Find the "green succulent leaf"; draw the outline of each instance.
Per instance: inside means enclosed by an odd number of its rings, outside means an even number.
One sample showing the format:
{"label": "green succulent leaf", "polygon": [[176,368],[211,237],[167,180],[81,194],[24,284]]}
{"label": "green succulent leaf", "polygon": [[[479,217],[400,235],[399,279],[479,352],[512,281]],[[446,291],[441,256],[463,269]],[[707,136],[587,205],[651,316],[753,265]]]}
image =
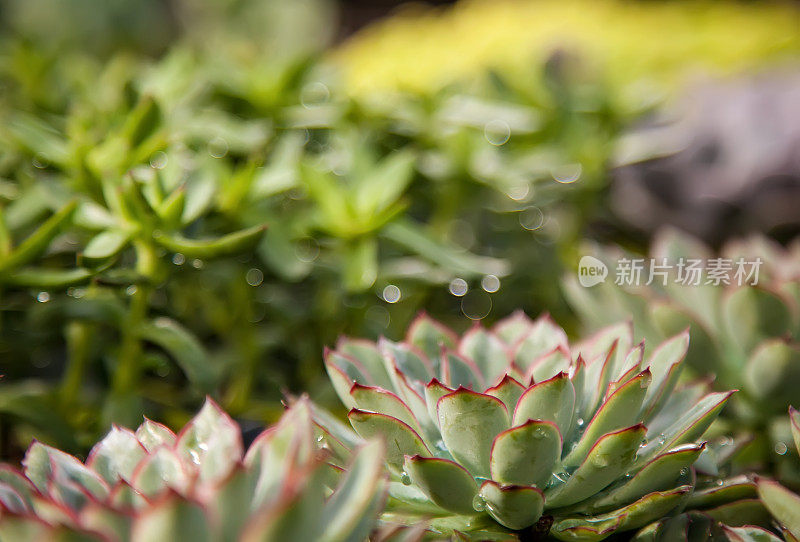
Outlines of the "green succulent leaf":
{"label": "green succulent leaf", "polygon": [[504,404],[494,397],[474,392],[462,388],[442,397],[437,404],[438,421],[444,443],[454,458],[476,476],[488,477],[492,445],[498,434],[509,427],[509,417]]}
{"label": "green succulent leaf", "polygon": [[517,485],[504,485],[490,480],[483,483],[480,489],[479,496],[488,513],[500,524],[512,529],[521,529],[531,525],[538,521],[544,511],[544,497],[542,491],[536,488]]}
{"label": "green succulent leaf", "polygon": [[421,490],[435,504],[455,513],[464,514],[474,514],[473,500],[479,489],[472,475],[465,469],[456,463],[446,459],[415,456],[405,456],[404,471],[410,478],[411,482]]}
{"label": "green succulent leaf", "polygon": [[790,534],[796,538],[800,538],[800,497],[774,481],[760,478],[757,482],[758,493],[765,506],[780,524],[789,531]]}
{"label": "green succulent leaf", "polygon": [[529,420],[523,424],[501,432],[495,439],[491,451],[490,470],[492,480],[505,484],[528,486],[545,487],[550,480],[553,471],[561,456],[562,438],[556,425],[549,421]]}

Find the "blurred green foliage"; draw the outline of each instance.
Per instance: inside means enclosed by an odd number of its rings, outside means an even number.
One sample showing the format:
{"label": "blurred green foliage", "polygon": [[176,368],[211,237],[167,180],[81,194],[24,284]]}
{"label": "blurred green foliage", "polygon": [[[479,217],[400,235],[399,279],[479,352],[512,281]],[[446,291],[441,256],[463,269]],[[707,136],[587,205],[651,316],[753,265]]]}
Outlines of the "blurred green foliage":
{"label": "blurred green foliage", "polygon": [[321,351],[341,334],[398,337],[422,308],[449,324],[502,316],[520,307],[534,314],[546,309],[568,325],[571,316],[558,286],[564,261],[572,261],[589,222],[603,216],[607,166],[619,132],[645,110],[620,105],[599,77],[563,52],[530,66],[528,78],[487,71],[470,82],[421,93],[408,92],[356,97],[346,91],[323,51],[335,27],[335,11],[319,0],[254,2],[238,0],[125,3],[7,1],[0,51],[0,356],[0,435],[3,455],[13,454],[33,436],[75,452],[86,448],[112,421],[135,425],[143,413],[180,426],[207,393],[241,419],[264,421],[276,418],[282,392],[306,390],[322,403],[334,398],[322,373]]}

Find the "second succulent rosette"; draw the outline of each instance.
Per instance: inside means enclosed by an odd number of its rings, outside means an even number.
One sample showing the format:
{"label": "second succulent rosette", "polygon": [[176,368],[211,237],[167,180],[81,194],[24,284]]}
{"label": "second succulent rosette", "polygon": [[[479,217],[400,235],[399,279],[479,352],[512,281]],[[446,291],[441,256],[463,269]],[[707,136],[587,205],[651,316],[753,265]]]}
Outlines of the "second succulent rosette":
{"label": "second succulent rosette", "polygon": [[570,344],[565,331],[546,316],[533,320],[519,312],[489,329],[477,325],[461,336],[423,314],[414,322],[403,342],[341,339],[334,350],[326,352],[326,367],[339,397],[350,410],[348,416],[355,431],[365,438],[381,437],[387,441],[387,463],[395,478],[393,498],[424,514],[465,518],[457,530],[468,530],[487,515],[507,530],[519,530],[535,526],[562,540],[600,540],[615,532],[639,528],[683,506],[692,491],[694,480],[692,466],[706,449],[700,438],[722,409],[732,392],[704,393],[699,386],[677,386],[689,338],[684,332],[660,344],[646,360],[643,343],[635,344],[631,324],[623,323],[605,328],[588,339]]}

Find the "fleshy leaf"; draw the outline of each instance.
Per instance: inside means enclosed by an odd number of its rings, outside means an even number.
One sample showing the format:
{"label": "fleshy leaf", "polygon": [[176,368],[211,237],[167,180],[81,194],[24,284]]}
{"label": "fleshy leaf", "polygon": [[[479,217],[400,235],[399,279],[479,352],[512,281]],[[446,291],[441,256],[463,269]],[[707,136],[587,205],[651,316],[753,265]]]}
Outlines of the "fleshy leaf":
{"label": "fleshy leaf", "polygon": [[146,450],[131,431],[114,426],[104,439],[93,447],[86,462],[87,466],[102,476],[106,482],[113,485],[120,478],[130,480],[135,468],[145,455]]}
{"label": "fleshy leaf", "polygon": [[758,494],[764,504],[777,521],[795,537],[800,539],[800,497],[774,481],[765,479],[757,479]]}
{"label": "fleshy leaf", "polygon": [[595,494],[623,475],[633,463],[638,449],[645,436],[646,429],[640,424],[603,436],[590,451],[586,459],[569,478],[565,483],[547,491],[547,508],[556,508],[570,505],[583,500]]}
{"label": "fleshy leaf", "polygon": [[503,403],[497,398],[461,388],[454,392],[444,396],[436,403],[442,437],[445,445],[455,460],[465,467],[475,476],[488,477],[492,444],[496,436],[509,426],[508,414]]}
{"label": "fleshy leaf", "polygon": [[501,483],[531,486],[544,487],[551,477],[553,469],[561,455],[562,439],[557,427],[553,422],[533,420],[528,420],[523,424],[500,433],[496,438],[492,447],[490,464],[491,478]]}
{"label": "fleshy leaf", "polygon": [[511,529],[519,530],[530,526],[536,523],[542,515],[544,508],[544,497],[541,490],[536,488],[517,485],[502,485],[490,480],[483,483],[480,490],[479,495],[483,502],[486,510],[497,522]]}
{"label": "fleshy leaf", "polygon": [[564,465],[568,467],[580,465],[586,457],[594,444],[604,435],[616,430],[627,427],[640,421],[640,413],[644,399],[651,381],[650,371],[646,370],[615,391],[598,409],[593,419],[589,423],[577,444],[564,460]]}
{"label": "fleshy leaf", "polygon": [[576,392],[571,381],[566,373],[561,373],[550,379],[538,383],[527,390],[520,398],[513,414],[513,425],[517,426],[530,419],[555,422],[562,434],[566,434],[571,423],[576,399]]}
{"label": "fleshy leaf", "polygon": [[455,462],[445,459],[416,456],[406,456],[404,464],[404,471],[410,478],[413,484],[419,488],[434,503],[449,511],[462,514],[474,514],[473,499],[478,491],[478,486],[470,473]]}
{"label": "fleshy leaf", "polygon": [[353,409],[349,412],[348,417],[355,431],[364,438],[383,438],[387,444],[386,453],[386,462],[398,472],[402,467],[405,455],[413,455],[430,456],[431,454],[422,439],[414,429],[397,419],[386,415]]}

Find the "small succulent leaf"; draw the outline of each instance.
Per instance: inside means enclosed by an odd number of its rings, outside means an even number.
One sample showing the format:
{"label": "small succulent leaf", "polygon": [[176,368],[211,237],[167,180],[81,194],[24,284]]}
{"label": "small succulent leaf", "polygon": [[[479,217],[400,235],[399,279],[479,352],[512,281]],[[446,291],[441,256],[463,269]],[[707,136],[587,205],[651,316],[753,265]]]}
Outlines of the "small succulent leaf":
{"label": "small succulent leaf", "polygon": [[157,447],[165,446],[169,447],[174,445],[176,438],[175,434],[165,426],[161,424],[145,418],[143,423],[137,429],[135,435],[138,440],[148,453],[152,453]]}
{"label": "small succulent leaf", "polygon": [[0,481],[0,510],[8,511],[14,514],[19,514],[21,515],[32,511],[27,499],[11,485]]}
{"label": "small succulent leaf", "polygon": [[87,269],[82,268],[66,269],[56,269],[33,267],[22,267],[15,271],[9,273],[3,277],[2,281],[10,285],[44,289],[61,289],[72,285],[86,283],[93,276],[93,272]]}
{"label": "small succulent leaf", "polygon": [[442,397],[455,391],[455,390],[444,385],[439,380],[434,378],[425,386],[425,401],[430,418],[435,421],[437,428],[439,420],[437,409],[438,400]]}
{"label": "small succulent leaf", "polygon": [[155,344],[167,351],[174,359],[189,380],[201,391],[211,391],[217,383],[218,379],[217,371],[199,340],[187,329],[177,321],[166,317],[159,317],[140,325],[137,331],[140,338]]}
{"label": "small succulent leaf", "polygon": [[565,332],[551,320],[549,316],[543,316],[536,319],[530,326],[525,334],[515,345],[513,349],[513,359],[525,372],[531,364],[542,356],[555,350],[560,347],[568,348],[568,340]]}
{"label": "small succulent leaf", "polygon": [[623,475],[633,463],[638,449],[645,436],[646,429],[640,424],[601,437],[590,451],[586,459],[575,471],[564,484],[549,489],[546,494],[547,509],[563,507],[577,503],[595,494]]}
{"label": "small succulent leaf", "polygon": [[605,390],[608,381],[616,378],[621,373],[620,368],[625,361],[633,345],[633,328],[630,320],[602,328],[589,337],[581,341],[574,346],[571,353],[572,357],[580,355],[588,362],[590,366],[595,365],[597,360],[603,359],[606,366],[603,371],[605,376],[596,382],[598,389]]}
{"label": "small succulent leaf", "polygon": [[518,485],[502,485],[489,479],[481,485],[479,496],[484,504],[486,511],[500,524],[510,529],[519,530],[530,526],[536,523],[542,515],[544,508],[544,497],[541,490],[534,487],[529,487]]}
{"label": "small succulent leaf", "polygon": [[748,394],[765,404],[765,409],[770,405],[779,406],[773,411],[776,415],[781,407],[797,399],[797,389],[796,382],[800,381],[800,348],[789,344],[783,339],[773,339],[762,342],[756,349],[747,361],[744,371],[744,388]]}
{"label": "small succulent leaf", "polygon": [[544,354],[532,362],[528,367],[525,373],[524,381],[529,382],[541,382],[552,378],[562,372],[567,371],[570,366],[571,360],[567,348],[560,346],[549,352]]}
{"label": "small succulent leaf", "polygon": [[507,344],[515,344],[527,334],[534,322],[522,310],[518,310],[496,323],[492,330],[501,340]]}
{"label": "small succulent leaf", "polygon": [[753,526],[733,527],[726,525],[721,525],[720,528],[723,531],[729,542],[781,542],[781,539],[765,529]]}
{"label": "small succulent leaf", "polygon": [[420,426],[415,416],[409,408],[398,396],[393,393],[380,388],[365,386],[355,383],[350,390],[350,394],[357,409],[364,411],[375,412],[396,418],[420,433]]}
{"label": "small succulent leaf", "polygon": [[641,373],[641,367],[643,359],[644,349],[644,342],[642,342],[629,352],[619,370],[620,375],[608,385],[604,399],[605,401],[614,392],[636,376]]}
{"label": "small succulent leaf", "polygon": [[399,473],[402,468],[405,455],[419,455],[427,457],[432,455],[422,439],[414,429],[396,418],[382,414],[367,412],[356,409],[349,411],[348,417],[355,431],[365,439],[382,438],[386,443],[386,461],[390,467]]}
{"label": "small succulent leaf", "polygon": [[745,499],[734,502],[727,503],[711,509],[705,509],[702,512],[718,522],[736,527],[747,525],[768,525],[771,519],[770,514],[759,499]]}
{"label": "small succulent leaf", "polygon": [[800,497],[774,481],[766,479],[757,479],[758,494],[765,506],[778,522],[796,538],[800,538]]}
{"label": "small succulent leaf", "polygon": [[640,453],[640,461],[646,461],[665,450],[682,444],[692,442],[701,437],[716,418],[724,407],[733,392],[717,392],[708,394],[681,414],[671,425],[658,435],[652,437]]}
{"label": "small succulent leaf", "polygon": [[655,435],[662,433],[673,424],[675,420],[685,413],[687,405],[692,405],[697,403],[705,396],[712,391],[708,381],[696,381],[688,383],[674,390],[670,395],[659,407],[655,415],[645,418],[650,434]]}
{"label": "small succulent leaf", "polygon": [[327,501],[322,511],[321,521],[325,528],[320,540],[327,542],[359,542],[366,539],[372,529],[374,519],[379,512],[375,505],[381,506],[385,492],[383,476],[384,445],[380,440],[367,443],[357,450],[353,460],[333,494]]}
{"label": "small succulent leaf", "polygon": [[267,506],[263,512],[257,512],[251,516],[250,522],[246,525],[240,538],[240,542],[250,542],[296,540],[318,540],[324,531],[324,527],[320,520],[320,511],[324,507],[325,487],[322,481],[322,474],[321,469],[317,469],[312,475],[307,478],[303,491],[297,492],[292,491],[287,494],[283,494],[278,504],[273,506]]}
{"label": "small succulent leaf", "polygon": [[341,272],[343,284],[347,292],[361,292],[368,289],[375,283],[378,273],[378,244],[376,238],[369,236],[348,240],[343,244],[339,255],[341,259]]}
{"label": "small succulent leaf", "polygon": [[116,509],[129,510],[141,508],[147,503],[144,495],[136,490],[129,484],[121,479],[111,490],[108,500],[109,504]]}
{"label": "small succulent leaf", "polygon": [[142,461],[133,474],[131,485],[145,496],[152,498],[162,494],[168,487],[180,493],[185,492],[189,485],[191,478],[189,473],[183,464],[179,455],[170,449],[163,447],[150,454]]}
{"label": "small succulent leaf", "polygon": [[747,476],[739,476],[737,477],[724,480],[710,487],[696,489],[688,503],[689,506],[695,509],[705,509],[731,502],[744,499],[751,499],[757,497],[757,488],[755,483]]}
{"label": "small succulent leaf", "polygon": [[[387,370],[384,357],[376,346],[369,341],[345,338],[341,338],[337,343],[336,351],[358,361],[363,372],[369,376],[369,382],[373,385],[389,390],[392,385],[392,381]],[[362,381],[358,381],[363,384],[367,384],[368,382]]]}
{"label": "small succulent leaf", "polygon": [[52,527],[46,523],[43,519],[33,518],[27,516],[4,514],[2,521],[0,521],[0,540],[7,541],[43,542],[51,540],[52,531]]}
{"label": "small succulent leaf", "polygon": [[724,328],[733,344],[737,345],[741,352],[750,352],[758,344],[764,340],[773,337],[778,337],[791,332],[791,323],[793,319],[787,303],[779,296],[760,287],[750,287],[746,288],[737,288],[724,295],[722,301],[722,312]]}
{"label": "small succulent leaf", "polygon": [[430,359],[435,359],[440,355],[442,346],[454,350],[457,346],[458,339],[456,335],[453,331],[431,318],[426,313],[422,313],[411,323],[406,337],[406,341],[420,349]]}
{"label": "small succulent leaf", "polygon": [[242,460],[243,448],[239,427],[220,407],[208,397],[205,403],[198,414],[184,427],[178,436],[175,448],[179,455],[186,461],[198,464],[200,471],[200,476],[203,481],[210,481],[222,479],[230,473],[236,463]]}
{"label": "small succulent leaf", "polygon": [[86,247],[81,255],[81,260],[88,266],[95,266],[101,264],[107,260],[113,258],[125,248],[130,238],[130,233],[126,231],[113,229],[101,232],[90,240]]}
{"label": "small succulent leaf", "polygon": [[452,512],[462,514],[474,514],[473,500],[478,491],[478,486],[473,477],[468,471],[456,463],[446,459],[415,456],[405,456],[404,471],[410,478],[412,483],[422,491],[432,502],[441,507]]}
{"label": "small succulent leaf", "polygon": [[213,259],[233,255],[250,250],[258,243],[266,228],[265,226],[256,226],[225,235],[219,238],[207,239],[190,239],[177,234],[167,233],[158,231],[153,233],[153,240],[159,245],[170,251],[183,254],[186,258]]}
{"label": "small succulent leaf", "polygon": [[527,389],[520,398],[513,413],[513,426],[518,426],[530,419],[555,422],[562,434],[566,434],[572,421],[576,398],[576,391],[567,374],[562,372],[548,380],[540,382]]}
{"label": "small succulent leaf", "polygon": [[45,495],[51,490],[62,486],[77,487],[100,501],[108,495],[108,487],[102,478],[84,465],[76,458],[59,450],[47,446],[35,440],[29,448],[22,462],[25,476]]}
{"label": "small succulent leaf", "polygon": [[76,516],[74,510],[70,509],[68,505],[48,496],[42,496],[36,495],[33,500],[33,515],[38,519],[52,525],[59,525],[57,524],[70,525],[76,523]]}
{"label": "small succulent leaf", "polygon": [[126,540],[131,531],[132,521],[132,516],[128,514],[119,512],[111,509],[107,506],[95,503],[90,503],[81,510],[79,521],[80,525],[87,530],[92,532],[99,533],[107,540]]}
{"label": "small succulent leaf", "polygon": [[92,449],[85,464],[97,473],[110,485],[115,484],[119,479],[130,480],[136,467],[146,454],[146,450],[132,431],[114,426],[110,432],[98,443]]}
{"label": "small succulent leaf", "polygon": [[651,375],[647,369],[618,389],[600,406],[593,419],[589,423],[577,444],[564,459],[563,464],[567,467],[577,466],[583,462],[594,445],[603,435],[632,425],[640,421],[640,415],[642,404],[651,381]]}
{"label": "small succulent leaf", "polygon": [[437,403],[439,425],[444,443],[455,460],[476,476],[488,477],[492,444],[497,435],[509,427],[509,416],[504,404],[496,398],[461,388],[454,392],[444,396]]}
{"label": "small succulent leaf", "polygon": [[680,373],[681,363],[688,350],[689,344],[689,329],[661,343],[653,352],[645,364],[649,369],[652,375],[652,382],[645,400],[645,410],[649,411],[661,402],[663,398],[668,397],[677,383]]}
{"label": "small succulent leaf", "polygon": [[525,386],[506,373],[497,385],[489,388],[485,391],[486,394],[497,398],[503,402],[509,413],[513,413],[519,399],[525,390]]}
{"label": "small succulent leaf", "polygon": [[487,382],[495,381],[503,375],[508,364],[510,356],[506,344],[498,336],[479,325],[476,325],[463,335],[458,347],[458,353],[472,360],[478,368],[480,374],[484,375]]}
{"label": "small succulent leaf", "polygon": [[12,490],[23,499],[25,505],[28,510],[31,506],[31,501],[36,491],[36,489],[32,482],[15,469],[7,465],[0,465],[0,483]]}
{"label": "small succulent leaf", "polygon": [[[663,517],[681,505],[691,491],[691,486],[685,485],[668,491],[651,493],[631,504],[604,515],[591,517],[581,516],[560,519],[555,522],[551,529],[551,534],[560,540],[600,540],[615,531],[626,531],[640,528],[654,521]],[[567,531],[572,531],[576,535],[582,532],[586,537],[581,536],[573,537],[565,536]],[[600,539],[592,535],[592,529],[603,535]]]}
{"label": "small succulent leaf", "polygon": [[38,227],[35,231],[13,250],[9,256],[4,257],[0,263],[0,272],[12,270],[35,260],[40,254],[44,252],[62,228],[71,218],[77,206],[77,200],[71,200]]}
{"label": "small succulent leaf", "polygon": [[404,375],[396,369],[395,375],[396,387],[400,393],[400,397],[411,411],[421,427],[421,435],[429,447],[441,437],[436,422],[430,415],[426,401],[422,396],[425,392],[423,387],[419,392],[413,388]]}
{"label": "small succulent leaf", "polygon": [[201,542],[213,540],[213,532],[208,523],[206,511],[197,504],[169,495],[164,499],[148,508],[137,516],[133,524],[131,535],[131,542],[148,542],[156,540],[189,540]]}
{"label": "small succulent leaf", "polygon": [[522,424],[502,432],[495,438],[492,448],[490,464],[491,479],[504,484],[544,487],[551,478],[554,467],[561,456],[562,438],[557,427],[553,422],[533,420],[529,420]]}
{"label": "small succulent leaf", "polygon": [[384,357],[385,369],[391,376],[394,372],[395,365],[404,374],[411,379],[426,382],[435,376],[436,368],[432,365],[431,360],[438,359],[439,353],[430,359],[423,351],[412,345],[400,343],[396,343],[385,339],[381,339],[378,345],[380,350]]}
{"label": "small succulent leaf", "polygon": [[698,445],[687,445],[666,452],[653,459],[631,478],[624,483],[599,496],[590,503],[586,503],[586,507],[593,511],[602,511],[634,501],[652,492],[666,489],[678,479],[684,471],[688,470],[697,459],[705,448],[705,444]]}
{"label": "small succulent leaf", "polygon": [[469,358],[463,358],[451,351],[446,350],[441,354],[440,371],[440,380],[446,385],[453,388],[464,387],[471,389],[486,389],[485,381],[479,370]]}
{"label": "small succulent leaf", "polygon": [[347,408],[354,408],[355,404],[354,400],[350,394],[350,390],[355,382],[364,382],[367,380],[360,371],[359,368],[346,358],[336,353],[326,350],[325,357],[325,367],[332,384],[339,398]]}
{"label": "small succulent leaf", "polygon": [[794,407],[790,406],[789,409],[789,414],[791,430],[796,449],[800,454],[800,411],[796,410]]}

